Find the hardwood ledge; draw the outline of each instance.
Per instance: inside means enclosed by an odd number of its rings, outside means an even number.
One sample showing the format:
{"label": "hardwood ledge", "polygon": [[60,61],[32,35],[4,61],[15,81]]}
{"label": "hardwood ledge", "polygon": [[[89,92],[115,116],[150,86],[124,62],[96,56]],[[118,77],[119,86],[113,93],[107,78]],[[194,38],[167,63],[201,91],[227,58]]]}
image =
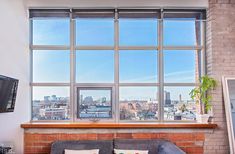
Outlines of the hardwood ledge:
{"label": "hardwood ledge", "polygon": [[183,129],[213,129],[217,128],[217,124],[206,124],[192,123],[188,123],[178,124],[174,123],[156,124],[150,124],[140,123],[142,124],[136,123],[118,123],[120,124],[112,123],[24,123],[26,124],[21,124],[21,128],[27,129],[34,128],[41,128],[64,129],[84,129],[82,128],[91,129],[149,129],[153,128],[166,129],[174,128]]}

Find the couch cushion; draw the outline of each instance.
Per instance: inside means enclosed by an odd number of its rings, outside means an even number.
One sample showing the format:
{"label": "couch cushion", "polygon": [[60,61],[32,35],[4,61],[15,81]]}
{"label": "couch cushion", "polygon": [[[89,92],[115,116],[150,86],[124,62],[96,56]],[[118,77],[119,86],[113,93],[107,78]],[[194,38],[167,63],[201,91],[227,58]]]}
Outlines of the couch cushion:
{"label": "couch cushion", "polygon": [[99,149],[87,150],[71,150],[65,149],[65,154],[99,154]]}
{"label": "couch cushion", "polygon": [[64,150],[66,149],[75,150],[84,150],[95,149],[99,149],[99,154],[112,154],[113,152],[113,141],[108,141],[102,140],[96,141],[98,140],[85,140],[81,141],[56,141],[52,144],[51,149],[51,154],[64,154]]}
{"label": "couch cushion", "polygon": [[161,143],[158,148],[158,154],[170,154],[174,153],[175,154],[187,154],[178,147],[174,144],[168,141],[164,142],[161,142]]}
{"label": "couch cushion", "polygon": [[114,149],[114,154],[148,154],[148,150],[126,150],[118,149]]}
{"label": "couch cushion", "polygon": [[156,154],[158,150],[158,146],[159,146],[161,142],[166,142],[163,140],[157,140],[151,139],[147,140],[131,139],[115,139],[114,142],[114,148],[117,149],[134,150],[148,150],[149,152],[149,154]]}

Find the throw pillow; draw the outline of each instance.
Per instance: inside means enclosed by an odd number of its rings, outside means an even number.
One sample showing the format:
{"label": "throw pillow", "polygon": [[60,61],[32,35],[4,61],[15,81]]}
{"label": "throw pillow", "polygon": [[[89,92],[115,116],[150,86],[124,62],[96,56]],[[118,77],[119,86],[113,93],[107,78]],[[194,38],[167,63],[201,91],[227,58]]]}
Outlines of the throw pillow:
{"label": "throw pillow", "polygon": [[146,150],[126,150],[118,149],[114,149],[114,153],[117,154],[148,154],[148,151]]}
{"label": "throw pillow", "polygon": [[73,150],[65,149],[65,154],[99,154],[99,149],[85,150]]}

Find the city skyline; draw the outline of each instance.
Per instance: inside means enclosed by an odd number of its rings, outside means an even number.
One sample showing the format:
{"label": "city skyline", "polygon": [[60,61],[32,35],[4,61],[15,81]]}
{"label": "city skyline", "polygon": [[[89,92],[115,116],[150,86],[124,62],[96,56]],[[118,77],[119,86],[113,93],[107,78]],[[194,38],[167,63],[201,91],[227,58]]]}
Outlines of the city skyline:
{"label": "city skyline", "polygon": [[[178,94],[178,98],[176,99],[171,99],[171,93],[168,91],[164,90],[164,103],[166,100],[175,101],[192,101],[192,98],[191,100],[189,99],[182,99],[182,94],[180,93]],[[82,99],[81,101],[85,99],[86,98],[91,97],[93,101],[98,101],[102,99],[103,98],[104,98],[109,101],[111,100],[110,97],[111,96],[106,97],[102,95],[98,94],[94,95],[94,94],[89,95],[85,95],[85,98],[83,94],[81,94],[79,98],[83,98]],[[148,100],[153,101],[157,101],[158,103],[158,99],[156,98],[147,98],[146,96],[146,99],[132,98],[133,99],[128,98],[126,99],[119,99],[119,101],[150,101]],[[68,96],[60,96],[53,94],[51,95],[45,95],[40,98],[34,99],[32,100],[35,101],[42,101],[46,99],[47,97],[50,98],[56,97],[57,98],[71,98]],[[167,97],[166,95],[167,92]]]}
{"label": "city skyline", "polygon": [[[100,91],[100,96],[96,97],[92,96],[92,90],[85,90],[80,94],[79,101],[79,113],[77,114],[78,118],[112,118],[112,103],[110,99],[110,94],[107,90]],[[65,120],[70,118],[69,105],[69,97],[62,97],[55,95],[47,96],[49,95],[43,97],[43,100],[34,100],[33,113],[33,120]],[[132,100],[120,100],[120,120],[158,120],[158,105],[159,101],[151,99],[143,100],[134,99]],[[171,99],[171,93],[167,91],[164,91],[164,120],[195,120],[196,108],[194,101],[187,100],[183,100],[180,93],[177,100]],[[106,96],[101,94],[105,94],[106,92]]]}

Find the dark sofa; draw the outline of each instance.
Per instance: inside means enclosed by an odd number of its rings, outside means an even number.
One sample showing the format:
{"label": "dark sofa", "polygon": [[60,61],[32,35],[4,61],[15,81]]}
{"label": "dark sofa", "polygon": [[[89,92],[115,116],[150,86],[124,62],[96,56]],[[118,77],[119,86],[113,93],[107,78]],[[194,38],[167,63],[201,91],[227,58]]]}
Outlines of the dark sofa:
{"label": "dark sofa", "polygon": [[113,148],[117,149],[136,150],[148,150],[150,154],[186,154],[182,150],[172,143],[168,141],[159,139],[153,140],[144,140],[124,139],[116,139],[112,140],[91,140],[71,141],[57,141],[52,144],[51,150],[51,154],[64,154],[64,149],[79,150],[100,149],[99,154],[113,154]]}

